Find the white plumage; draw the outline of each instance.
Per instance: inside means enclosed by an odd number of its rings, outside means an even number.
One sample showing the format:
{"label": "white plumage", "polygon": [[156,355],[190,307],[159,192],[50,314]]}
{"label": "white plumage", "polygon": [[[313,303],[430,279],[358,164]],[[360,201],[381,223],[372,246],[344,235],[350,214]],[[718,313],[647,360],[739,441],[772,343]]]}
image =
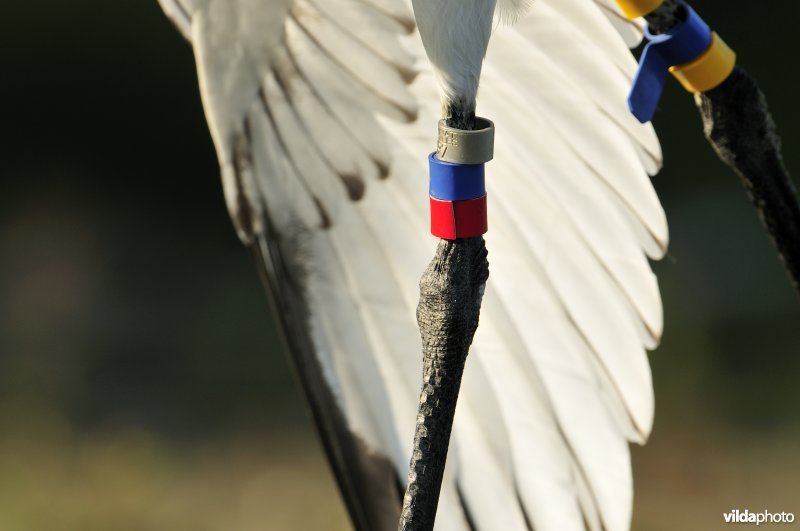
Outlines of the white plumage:
{"label": "white plumage", "polygon": [[476,99],[483,60],[491,34],[496,4],[496,0],[412,0],[415,15],[420,35],[428,57],[440,86],[444,102],[464,101],[469,105],[473,105]]}
{"label": "white plumage", "polygon": [[[259,253],[356,528],[389,528],[400,503],[393,482],[405,478],[417,405],[421,350],[414,312],[418,298],[417,282],[437,242],[428,234],[426,156],[434,147],[440,99],[474,98],[482,63],[475,53],[492,36],[482,74],[478,110],[497,124],[495,159],[488,167],[491,275],[459,402],[436,530],[467,528],[517,530],[627,529],[631,518],[632,488],[628,442],[645,442],[653,420],[653,392],[645,349],[657,345],[662,329],[661,299],[646,257],[661,258],[667,243],[666,219],[647,177],[660,167],[660,148],[651,127],[640,125],[628,112],[624,101],[635,64],[626,46],[642,36],[605,0],[537,0],[523,17],[523,0],[500,2],[508,18],[520,18],[512,27],[493,23],[494,2],[481,0],[413,0],[420,27],[436,72],[429,67],[408,1],[397,0],[159,0],[163,8],[194,47],[204,105],[221,166],[226,201],[240,237]],[[468,17],[450,29],[464,48],[446,47],[440,17]]]}

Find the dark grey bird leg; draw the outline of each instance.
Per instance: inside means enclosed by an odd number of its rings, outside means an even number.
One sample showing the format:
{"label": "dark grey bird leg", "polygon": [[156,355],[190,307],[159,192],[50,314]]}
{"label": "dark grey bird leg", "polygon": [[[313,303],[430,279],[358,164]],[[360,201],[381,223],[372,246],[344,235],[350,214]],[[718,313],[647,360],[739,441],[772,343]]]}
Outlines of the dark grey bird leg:
{"label": "dark grey bird leg", "polygon": [[[422,339],[423,355],[423,381],[406,492],[398,527],[399,531],[429,531],[433,529],[459,390],[468,352],[478,325],[481,302],[489,272],[486,247],[483,236],[452,240],[440,240],[435,256],[422,276],[420,283],[420,300],[417,310],[417,318]],[[474,110],[445,109],[448,126],[471,130],[474,125]]]}
{"label": "dark grey bird leg", "polygon": [[[794,288],[800,290],[800,206],[796,190],[784,165],[781,154],[781,142],[764,96],[755,80],[740,66],[736,66],[731,75],[719,86],[697,96],[696,102],[702,118],[706,137],[722,161],[731,167],[740,177],[787,270]],[[666,0],[659,9],[645,17],[653,33],[663,33],[685,19],[686,10],[682,0]]]}
{"label": "dark grey bird leg", "polygon": [[655,10],[644,17],[647,22],[651,32],[654,34],[661,34],[671,29],[686,19],[686,7],[683,0],[666,0]]}
{"label": "dark grey bird leg", "polygon": [[754,79],[743,69],[737,66],[731,75],[722,84],[698,97],[697,104],[703,121],[705,135],[722,161],[731,167],[739,175],[746,190],[781,257],[795,289],[800,289],[800,206],[796,190],[784,165],[781,154],[781,143],[764,96]]}

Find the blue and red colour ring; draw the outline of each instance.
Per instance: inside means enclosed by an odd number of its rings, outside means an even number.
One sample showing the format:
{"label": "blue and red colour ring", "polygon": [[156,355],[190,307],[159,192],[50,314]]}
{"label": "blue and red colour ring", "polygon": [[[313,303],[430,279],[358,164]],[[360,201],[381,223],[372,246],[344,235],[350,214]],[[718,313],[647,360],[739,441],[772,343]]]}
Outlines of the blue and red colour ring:
{"label": "blue and red colour ring", "polygon": [[431,233],[438,237],[449,240],[478,236],[487,232],[488,228],[484,164],[462,164],[445,162],[437,159],[435,151],[429,155],[430,183],[430,190]]}
{"label": "blue and red colour ring", "polygon": [[485,182],[485,163],[493,158],[494,126],[492,122],[481,118],[475,118],[478,129],[471,131],[462,131],[447,127],[442,121],[439,125],[439,144],[436,152],[429,155],[431,233],[440,238],[450,240],[480,236],[488,231],[487,210],[487,200]]}

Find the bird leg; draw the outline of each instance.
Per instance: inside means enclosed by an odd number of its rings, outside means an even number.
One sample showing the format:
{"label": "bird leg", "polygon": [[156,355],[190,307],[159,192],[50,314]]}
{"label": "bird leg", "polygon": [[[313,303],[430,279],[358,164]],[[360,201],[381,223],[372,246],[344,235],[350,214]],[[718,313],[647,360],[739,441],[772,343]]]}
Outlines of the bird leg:
{"label": "bird leg", "polygon": [[465,130],[473,130],[475,127],[475,109],[473,105],[469,105],[465,100],[458,102],[448,102],[443,105],[442,114],[448,126],[456,129]]}
{"label": "bird leg", "polygon": [[[728,78],[715,88],[696,95],[696,103],[703,122],[705,136],[721,160],[733,169],[741,179],[789,274],[793,286],[800,291],[800,205],[796,190],[784,165],[781,154],[781,142],[764,96],[755,80],[738,64]],[[663,33],[672,29],[686,18],[686,7],[683,0],[666,0],[659,8],[645,17],[652,33]]]}
{"label": "bird leg", "polygon": [[433,529],[458,395],[467,355],[478,324],[481,302],[489,272],[486,247],[483,236],[450,241],[441,239],[434,257],[422,277],[420,284],[420,301],[416,312],[422,338],[423,352],[423,381],[406,492],[398,529],[402,531],[425,531]]}
{"label": "bird leg", "polygon": [[[482,236],[458,238],[459,233],[455,207],[459,200],[452,199],[454,224],[453,239],[442,239],[432,260],[420,281],[420,300],[417,311],[417,319],[422,339],[423,361],[423,379],[407,486],[398,527],[400,531],[429,531],[433,529],[459,390],[468,352],[477,328],[482,297],[488,276],[487,248]],[[412,0],[417,26],[428,57],[434,69],[444,105],[442,115],[448,128],[471,132],[476,126],[475,108],[481,69],[492,32],[496,1],[492,0]],[[460,234],[472,236],[479,232],[467,231]],[[471,164],[461,160],[451,162],[464,165]]]}
{"label": "bird leg", "polygon": [[[486,246],[482,236],[452,240],[441,239],[434,257],[421,278],[417,319],[422,339],[423,355],[423,380],[406,492],[398,527],[399,531],[428,531],[433,529],[457,400],[466,359],[478,324],[482,298],[489,273]],[[473,130],[475,123],[475,110],[456,105],[447,105],[443,111],[448,127]]]}
{"label": "bird leg", "polygon": [[686,6],[682,0],[665,0],[660,6],[652,12],[644,17],[648,24],[650,31],[654,34],[661,34],[666,32],[685,20],[687,15]]}
{"label": "bird leg", "polygon": [[754,79],[738,65],[731,75],[719,86],[695,97],[703,122],[705,135],[721,160],[731,167],[740,178],[747,192],[771,238],[790,276],[790,280],[795,288],[800,290],[800,208],[796,189],[782,160],[780,137],[776,134],[775,126],[764,96]]}

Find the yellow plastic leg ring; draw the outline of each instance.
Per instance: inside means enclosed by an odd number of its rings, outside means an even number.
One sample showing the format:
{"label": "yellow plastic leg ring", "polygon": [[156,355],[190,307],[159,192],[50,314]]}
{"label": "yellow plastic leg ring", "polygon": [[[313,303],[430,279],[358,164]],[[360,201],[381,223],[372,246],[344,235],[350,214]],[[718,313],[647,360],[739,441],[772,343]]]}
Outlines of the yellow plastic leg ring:
{"label": "yellow plastic leg ring", "polygon": [[680,82],[688,92],[705,92],[716,87],[724,81],[732,72],[736,63],[736,54],[714,31],[710,46],[700,57],[689,63],[671,67],[670,71]]}
{"label": "yellow plastic leg ring", "polygon": [[626,17],[630,19],[634,19],[648,14],[652,12],[660,6],[663,2],[663,0],[617,0],[617,3]]}

